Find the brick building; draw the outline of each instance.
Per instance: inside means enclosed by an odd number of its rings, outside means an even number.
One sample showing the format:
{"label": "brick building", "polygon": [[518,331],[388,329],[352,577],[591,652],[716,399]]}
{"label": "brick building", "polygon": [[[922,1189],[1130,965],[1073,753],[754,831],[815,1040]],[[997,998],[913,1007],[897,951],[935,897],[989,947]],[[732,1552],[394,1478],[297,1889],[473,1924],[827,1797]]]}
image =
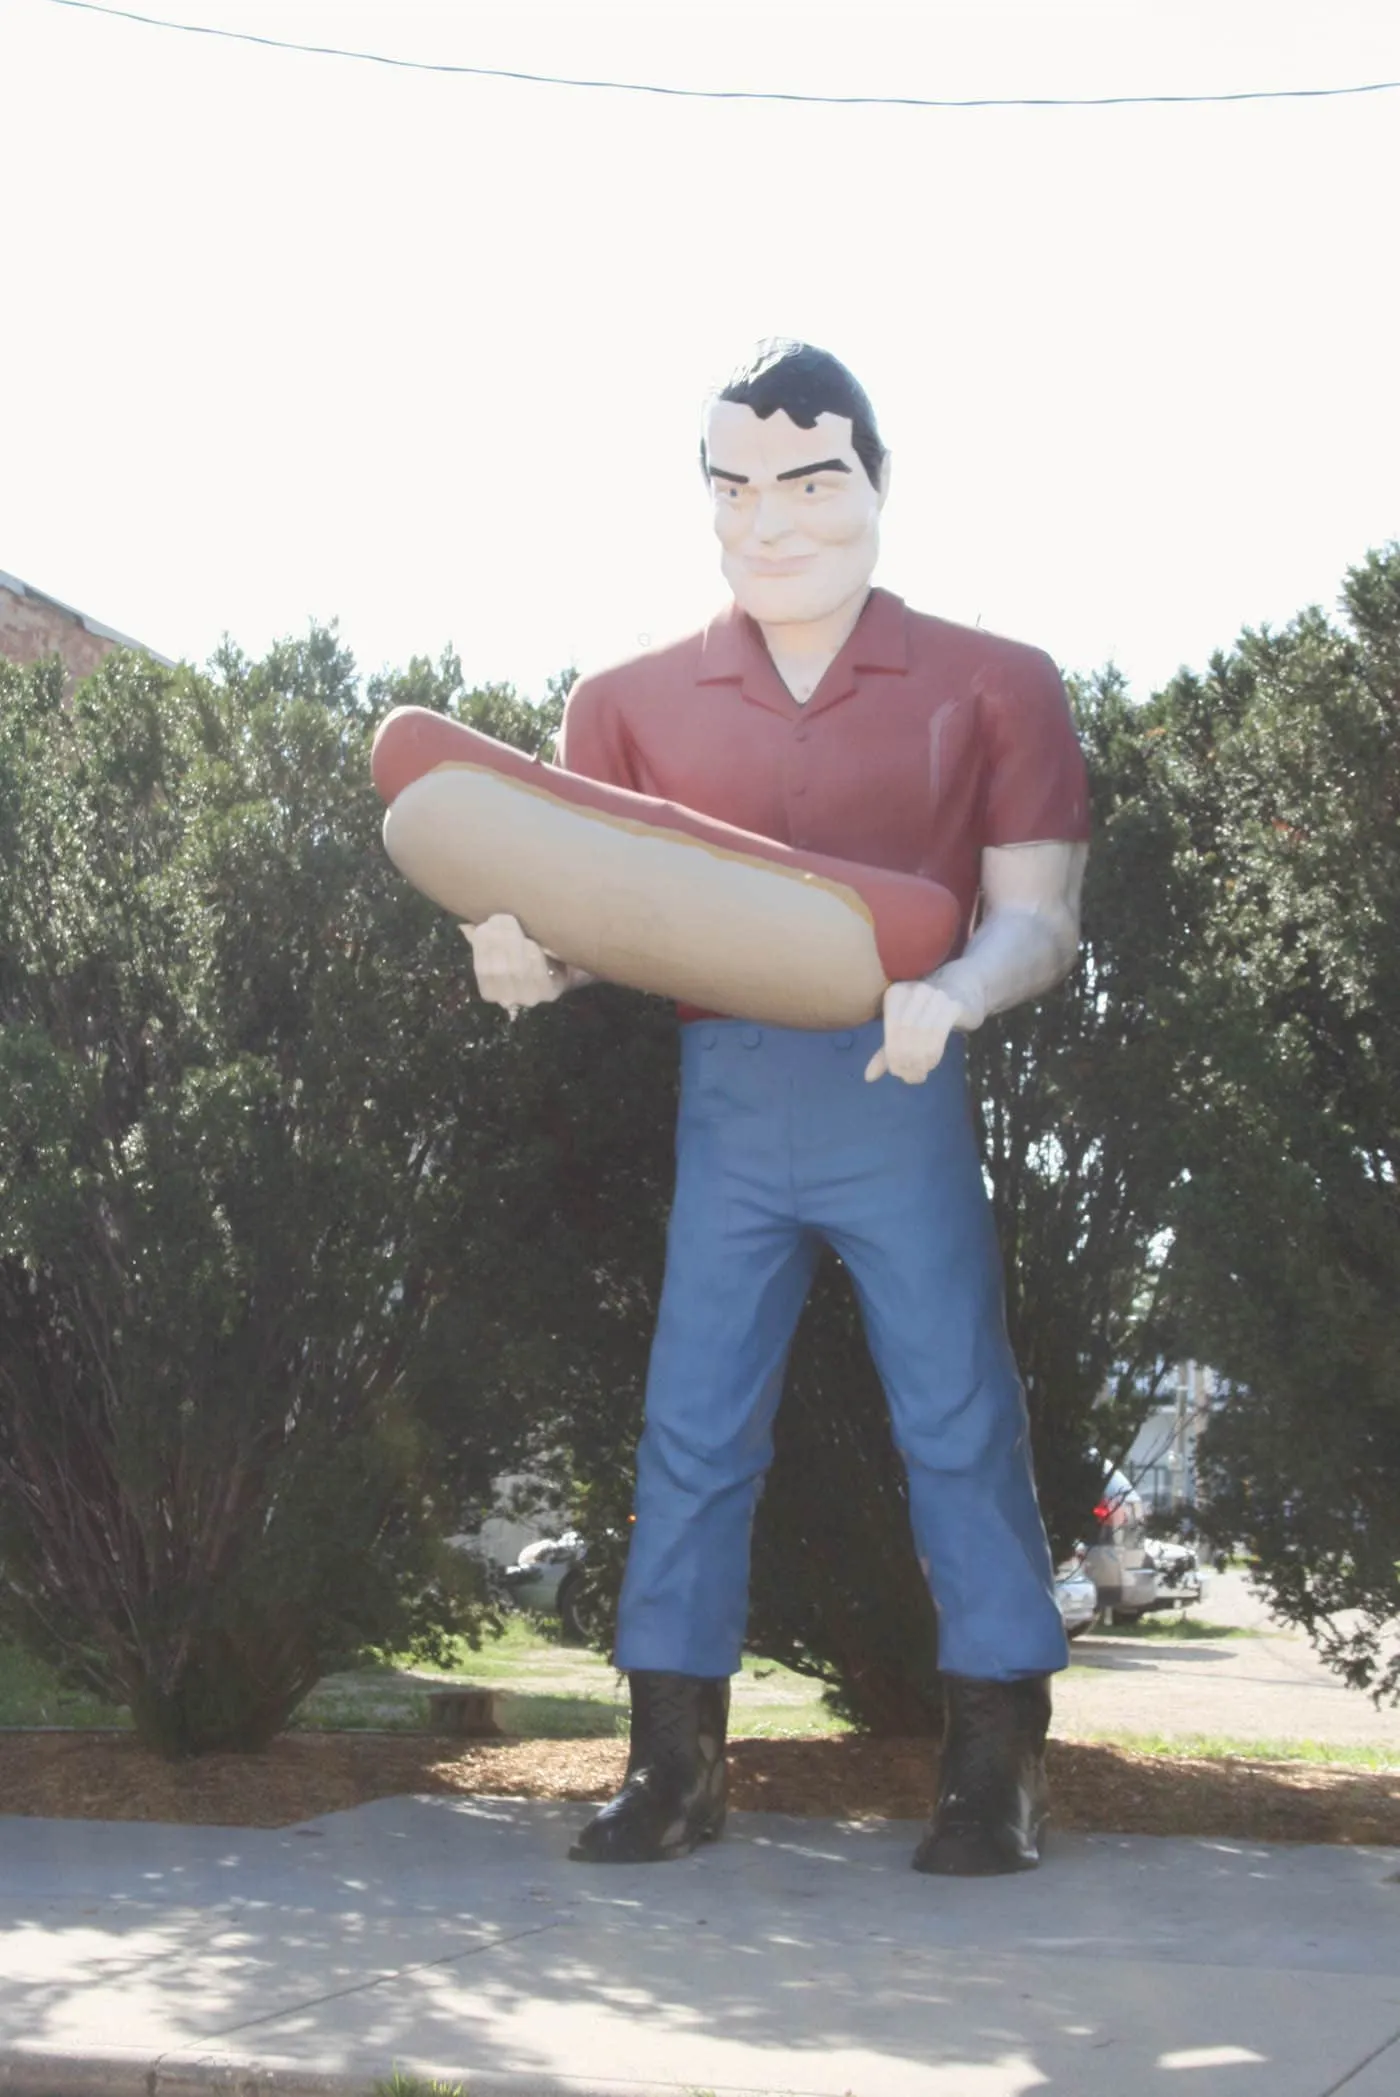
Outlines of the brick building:
{"label": "brick building", "polygon": [[0,656],[25,665],[57,653],[69,674],[70,686],[93,672],[113,647],[136,648],[159,663],[169,661],[143,644],[104,626],[15,577],[0,570]]}

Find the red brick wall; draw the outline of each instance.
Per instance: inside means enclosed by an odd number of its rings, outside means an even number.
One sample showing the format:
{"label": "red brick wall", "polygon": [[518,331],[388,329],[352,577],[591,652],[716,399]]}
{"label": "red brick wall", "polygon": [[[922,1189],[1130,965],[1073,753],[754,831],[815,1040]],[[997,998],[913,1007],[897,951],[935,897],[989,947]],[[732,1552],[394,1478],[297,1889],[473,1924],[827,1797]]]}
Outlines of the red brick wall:
{"label": "red brick wall", "polygon": [[90,631],[77,616],[42,596],[30,594],[19,595],[0,584],[0,655],[22,664],[32,663],[57,652],[74,682],[90,674],[116,644],[113,640]]}

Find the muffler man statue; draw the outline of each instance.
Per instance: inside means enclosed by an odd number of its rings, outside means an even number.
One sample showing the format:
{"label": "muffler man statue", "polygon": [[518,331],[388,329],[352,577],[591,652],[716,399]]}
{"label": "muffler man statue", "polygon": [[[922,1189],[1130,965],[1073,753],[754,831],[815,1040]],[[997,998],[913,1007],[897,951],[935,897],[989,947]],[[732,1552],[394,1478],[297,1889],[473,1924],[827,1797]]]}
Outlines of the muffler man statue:
{"label": "muffler man statue", "polygon": [[[998,1250],[965,1093],[964,1036],[992,1015],[1049,990],[1074,963],[1087,832],[1086,774],[1058,673],[1044,653],[915,611],[871,582],[890,467],[866,394],[836,358],[797,341],[768,341],[706,407],[701,457],[733,603],[698,634],[579,681],[568,699],[559,760],[568,771],[654,795],[790,845],[927,877],[954,891],[963,912],[958,949],[928,979],[893,983],[879,1018],[852,1032],[771,1028],[683,1010],[677,1181],[638,1461],[635,1528],[621,1597],[616,1658],[631,1683],[631,1754],[623,1790],[586,1825],[570,1854],[582,1862],[638,1862],[683,1856],[723,1829],[728,1678],[738,1669],[745,1628],[751,1526],[791,1339],[824,1243],[849,1269],[907,1473],[914,1537],[937,1610],[948,1721],[933,1819],[912,1861],[924,1873],[978,1875],[1032,1868],[1039,1859],[1050,1677],[1068,1657],[1031,1471],[1024,1396],[1006,1334]],[[499,916],[469,930],[481,993],[511,1008],[552,1000],[583,979],[526,938],[516,920]]]}

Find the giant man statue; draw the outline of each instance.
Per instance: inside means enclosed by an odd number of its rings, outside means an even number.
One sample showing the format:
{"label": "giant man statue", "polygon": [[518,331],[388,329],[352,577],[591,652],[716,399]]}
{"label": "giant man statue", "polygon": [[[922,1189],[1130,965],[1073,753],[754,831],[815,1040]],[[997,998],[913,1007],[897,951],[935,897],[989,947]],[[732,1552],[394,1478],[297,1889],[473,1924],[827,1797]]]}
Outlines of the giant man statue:
{"label": "giant man statue", "polygon": [[[932,878],[953,891],[963,908],[961,952],[925,980],[893,984],[879,1019],[852,1033],[775,1029],[683,1010],[677,1182],[638,1462],[635,1527],[620,1605],[616,1658],[631,1684],[631,1755],[623,1790],[586,1825],[571,1854],[580,1861],[626,1862],[678,1857],[722,1832],[728,1687],[744,1641],[751,1525],[791,1339],[824,1242],[849,1269],[907,1473],[915,1539],[937,1611],[948,1720],[934,1818],[912,1861],[921,1872],[973,1875],[1029,1868],[1039,1860],[1050,1677],[1068,1658],[1030,1466],[1024,1397],[1005,1331],[999,1259],[964,1087],[964,1036],[991,1015],[1051,988],[1074,962],[1087,826],[1085,773],[1057,670],[1039,650],[917,612],[871,583],[890,466],[865,393],[835,358],[798,342],[767,342],[707,406],[701,455],[733,603],[700,633],[580,681],[568,699],[559,760],[570,771],[667,799],[789,844]],[[470,931],[482,994],[513,1008],[553,999],[582,979],[527,939],[514,919],[497,916]]]}

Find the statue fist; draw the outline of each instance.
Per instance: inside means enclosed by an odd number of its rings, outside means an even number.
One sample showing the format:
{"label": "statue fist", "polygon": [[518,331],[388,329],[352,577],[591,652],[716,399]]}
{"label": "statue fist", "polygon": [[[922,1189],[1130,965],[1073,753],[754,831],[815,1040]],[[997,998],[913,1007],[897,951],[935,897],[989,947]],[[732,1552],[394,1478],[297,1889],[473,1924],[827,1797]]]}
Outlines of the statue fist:
{"label": "statue fist", "polygon": [[526,936],[517,918],[500,913],[475,926],[462,924],[461,929],[471,946],[478,986],[483,999],[503,1005],[511,1012],[556,1000],[570,985],[572,972]]}
{"label": "statue fist", "polygon": [[865,1077],[870,1083],[887,1074],[910,1084],[922,1083],[941,1061],[952,1029],[967,1017],[960,1003],[947,991],[930,982],[922,980],[892,984],[885,994],[883,1010],[884,1042],[866,1068]]}

